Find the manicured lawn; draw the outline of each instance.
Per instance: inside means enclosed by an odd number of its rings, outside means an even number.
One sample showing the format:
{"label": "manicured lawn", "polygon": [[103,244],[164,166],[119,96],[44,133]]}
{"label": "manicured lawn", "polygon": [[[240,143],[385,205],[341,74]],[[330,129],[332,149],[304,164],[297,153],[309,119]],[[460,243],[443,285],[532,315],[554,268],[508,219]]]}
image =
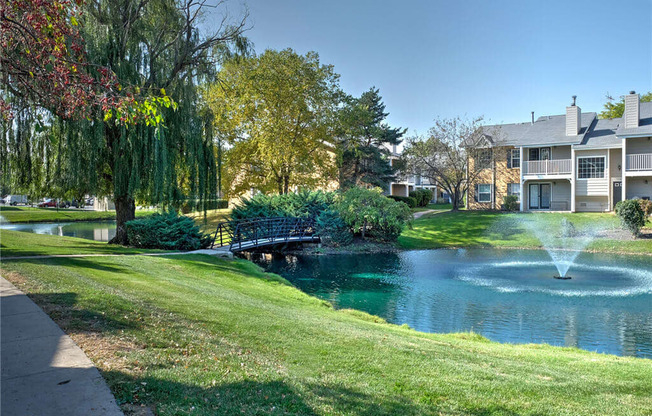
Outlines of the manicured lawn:
{"label": "manicured lawn", "polygon": [[413,208],[412,211],[415,212],[421,212],[429,210],[448,210],[452,209],[452,204],[429,204],[425,207],[421,207]]}
{"label": "manicured lawn", "polygon": [[[18,207],[0,206],[0,215],[7,221],[13,223],[53,222],[85,221],[102,220],[115,220],[115,211],[96,211],[72,209],[64,209],[46,208]],[[136,210],[136,217],[149,215],[155,212],[155,210]]]}
{"label": "manicured lawn", "polygon": [[185,214],[190,217],[195,219],[195,222],[201,227],[202,231],[210,233],[214,233],[216,229],[219,222],[225,221],[231,213],[231,209],[219,209],[215,210],[210,210],[206,212],[206,216],[204,216],[204,212],[196,212]]}
{"label": "manicured lawn", "polygon": [[[414,221],[412,229],[404,231],[398,241],[399,247],[407,249],[421,249],[455,247],[500,247],[533,248],[543,247],[533,231],[524,224],[535,216],[539,223],[538,228],[553,235],[559,234],[562,217],[571,221],[578,231],[592,230],[613,232],[619,229],[619,220],[614,214],[594,213],[508,213],[481,211],[460,211],[426,215]],[[602,237],[594,240],[586,249],[613,252],[640,253],[652,253],[652,239],[624,240],[625,241]]]}
{"label": "manicured lawn", "polygon": [[[3,262],[3,275],[24,290],[52,316],[93,359],[121,404],[135,403],[150,406],[159,415],[205,415],[226,414],[383,415],[459,414],[484,415],[639,415],[652,413],[652,373],[649,360],[619,357],[541,345],[514,345],[494,343],[474,334],[427,334],[391,324],[361,312],[333,310],[328,303],[300,292],[276,276],[262,273],[254,264],[242,260],[228,261],[200,255],[161,257],[132,256],[10,261]],[[18,233],[3,233],[3,245],[17,246]]]}
{"label": "manicured lawn", "polygon": [[147,250],[110,245],[105,242],[94,241],[80,238],[74,238],[70,237],[64,238],[57,236],[36,234],[32,233],[6,230],[0,230],[0,254],[2,258],[20,256],[55,255],[78,254],[130,254],[150,252],[160,252],[163,250]]}

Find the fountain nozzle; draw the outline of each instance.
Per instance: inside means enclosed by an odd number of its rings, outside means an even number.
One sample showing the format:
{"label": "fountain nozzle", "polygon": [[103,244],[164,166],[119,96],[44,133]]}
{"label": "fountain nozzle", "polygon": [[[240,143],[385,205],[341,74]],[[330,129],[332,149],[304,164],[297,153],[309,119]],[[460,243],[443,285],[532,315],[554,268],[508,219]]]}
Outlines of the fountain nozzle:
{"label": "fountain nozzle", "polygon": [[569,280],[573,278],[570,276],[560,276],[556,275],[554,276],[553,277],[553,278],[561,280]]}

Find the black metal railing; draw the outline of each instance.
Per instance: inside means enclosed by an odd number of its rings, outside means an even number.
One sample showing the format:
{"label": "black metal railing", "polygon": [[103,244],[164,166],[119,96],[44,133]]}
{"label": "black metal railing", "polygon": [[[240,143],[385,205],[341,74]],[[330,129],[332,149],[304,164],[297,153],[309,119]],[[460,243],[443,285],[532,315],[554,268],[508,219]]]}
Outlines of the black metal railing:
{"label": "black metal railing", "polygon": [[230,251],[241,251],[262,246],[294,242],[319,241],[319,237],[315,234],[315,220],[307,218],[285,217],[277,217],[273,218],[260,218],[248,220],[240,220],[223,222],[218,225],[211,248],[229,246]]}

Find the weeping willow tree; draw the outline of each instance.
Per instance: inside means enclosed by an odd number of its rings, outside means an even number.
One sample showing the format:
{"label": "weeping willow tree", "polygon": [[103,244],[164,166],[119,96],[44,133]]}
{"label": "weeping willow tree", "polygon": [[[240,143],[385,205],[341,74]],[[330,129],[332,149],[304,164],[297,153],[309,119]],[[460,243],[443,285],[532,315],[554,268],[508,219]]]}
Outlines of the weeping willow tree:
{"label": "weeping willow tree", "polygon": [[[136,202],[164,205],[188,199],[201,210],[217,193],[217,168],[215,160],[214,135],[209,126],[210,113],[200,113],[198,89],[201,83],[213,80],[221,59],[230,55],[247,52],[249,44],[242,35],[246,25],[247,13],[235,20],[226,15],[223,2],[209,8],[204,0],[97,0],[87,3],[80,22],[89,63],[114,71],[118,90],[132,96],[132,106],[118,110],[101,106],[90,115],[81,119],[64,119],[51,112],[36,117],[43,110],[24,109],[31,121],[26,123],[17,117],[11,121],[4,121],[3,150],[12,153],[22,146],[15,158],[10,158],[3,170],[3,176],[17,176],[31,164],[27,177],[18,179],[21,189],[35,184],[52,192],[109,195],[113,198],[116,208],[117,231],[112,243],[127,244],[124,223],[135,218]],[[205,26],[215,28],[211,33],[202,33],[197,26],[207,10],[220,19]],[[157,111],[150,111],[150,102],[164,103]],[[156,97],[158,101],[139,99],[139,97]],[[35,126],[44,126],[38,133]]]}

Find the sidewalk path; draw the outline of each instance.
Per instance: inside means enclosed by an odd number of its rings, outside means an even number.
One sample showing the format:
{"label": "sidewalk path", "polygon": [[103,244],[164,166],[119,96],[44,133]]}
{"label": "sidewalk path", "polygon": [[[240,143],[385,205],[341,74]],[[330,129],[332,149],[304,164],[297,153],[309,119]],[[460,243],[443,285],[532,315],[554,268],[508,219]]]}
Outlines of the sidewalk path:
{"label": "sidewalk path", "polygon": [[438,213],[448,212],[448,210],[439,210],[431,209],[433,210],[428,210],[414,213],[413,215],[415,220],[423,216],[428,214],[435,213],[440,214]]}
{"label": "sidewalk path", "polygon": [[104,380],[97,369],[83,352],[42,310],[23,293],[5,279],[0,276],[0,339],[1,371],[1,403],[0,414],[5,415],[43,416],[66,415],[76,416],[91,415],[122,416],[122,414]]}

